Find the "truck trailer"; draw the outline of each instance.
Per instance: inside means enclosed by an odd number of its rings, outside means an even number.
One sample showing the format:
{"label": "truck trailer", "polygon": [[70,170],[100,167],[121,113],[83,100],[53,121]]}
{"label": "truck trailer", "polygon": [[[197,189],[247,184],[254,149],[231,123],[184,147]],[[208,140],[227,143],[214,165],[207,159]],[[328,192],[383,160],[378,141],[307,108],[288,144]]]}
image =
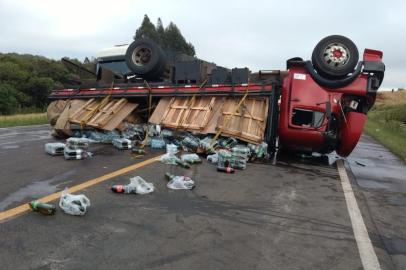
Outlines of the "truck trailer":
{"label": "truck trailer", "polygon": [[146,38],[138,39],[128,45],[122,45],[103,50],[98,55],[95,69],[93,82],[80,82],[70,88],[54,90],[49,96],[50,100],[97,99],[108,97],[112,99],[125,99],[139,104],[140,111],[151,110],[151,104],[167,97],[222,97],[233,98],[241,103],[248,97],[260,97],[267,100],[267,109],[263,139],[268,145],[268,152],[273,153],[279,150],[284,150],[309,153],[314,152],[325,154],[335,151],[339,155],[346,158],[355,147],[361,135],[367,118],[367,114],[374,104],[377,92],[384,78],[385,66],[382,60],[383,52],[366,48],[360,61],[357,46],[348,38],[336,34],[323,38],[315,47],[310,60],[304,60],[299,57],[290,58],[286,63],[286,70],[261,70],[252,74],[246,67],[230,69],[184,54],[163,49],[153,41]]}

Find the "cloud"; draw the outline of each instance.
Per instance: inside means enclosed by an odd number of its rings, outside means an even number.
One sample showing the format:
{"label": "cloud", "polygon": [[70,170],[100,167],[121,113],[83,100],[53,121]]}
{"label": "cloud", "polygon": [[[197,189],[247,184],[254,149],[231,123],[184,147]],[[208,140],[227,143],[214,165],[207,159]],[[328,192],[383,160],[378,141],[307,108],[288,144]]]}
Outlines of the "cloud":
{"label": "cloud", "polygon": [[123,0],[119,1],[87,0],[60,1],[56,0],[16,0],[0,0],[0,51],[38,54],[55,58],[66,56],[81,58],[94,55],[99,49],[117,44],[130,42],[135,30],[140,24],[144,14],[148,14],[153,22],[160,16],[166,25],[172,20],[178,25],[185,37],[195,45],[198,57],[228,67],[248,67],[252,70],[265,69],[285,69],[285,60],[298,55],[308,60],[316,43],[325,36],[333,34],[341,34],[350,37],[357,45],[361,54],[365,47],[383,50],[387,70],[383,86],[388,88],[406,85],[406,55],[404,51],[406,24],[406,17],[402,13],[406,7],[406,1],[350,1],[328,2],[320,0],[296,1],[216,1],[176,0],[172,1],[144,0]]}

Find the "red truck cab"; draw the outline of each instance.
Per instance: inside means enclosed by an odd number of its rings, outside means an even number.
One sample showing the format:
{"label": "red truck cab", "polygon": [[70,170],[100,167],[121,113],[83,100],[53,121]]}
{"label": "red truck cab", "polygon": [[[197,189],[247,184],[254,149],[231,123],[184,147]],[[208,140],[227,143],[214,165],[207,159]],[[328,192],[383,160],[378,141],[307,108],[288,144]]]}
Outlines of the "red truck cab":
{"label": "red truck cab", "polygon": [[[327,153],[334,151],[341,156],[347,157],[356,145],[360,137],[367,118],[367,113],[374,103],[377,91],[383,79],[385,67],[382,61],[382,52],[374,50],[366,49],[363,55],[363,60],[357,63],[355,70],[351,69],[350,74],[335,76],[322,71],[314,62],[306,61],[296,58],[288,60],[288,74],[282,81],[278,134],[280,148],[297,151]],[[336,36],[330,36],[330,41],[324,42],[321,50],[327,67],[327,61],[332,60],[328,56],[332,46],[336,46],[347,53],[347,57],[359,58],[346,47],[348,39],[344,40],[340,37],[338,41],[331,38]],[[337,59],[332,51],[331,53],[333,60]]]}

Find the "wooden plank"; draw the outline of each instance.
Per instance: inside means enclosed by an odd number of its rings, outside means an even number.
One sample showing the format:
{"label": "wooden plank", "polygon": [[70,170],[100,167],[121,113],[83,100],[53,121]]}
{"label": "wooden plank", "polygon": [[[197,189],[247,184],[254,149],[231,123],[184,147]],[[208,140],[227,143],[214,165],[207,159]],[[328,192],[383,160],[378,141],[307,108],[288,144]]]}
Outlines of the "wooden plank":
{"label": "wooden plank", "polygon": [[70,114],[69,119],[69,121],[73,123],[80,124],[82,118],[83,120],[84,116],[88,114],[91,107],[93,106],[97,106],[97,104],[101,103],[93,98],[91,99],[90,99],[86,102],[79,108],[76,108],[76,110]]}
{"label": "wooden plank", "polygon": [[216,98],[214,97],[192,97],[190,98],[174,98],[164,117],[163,116],[162,124],[167,127],[178,128],[190,130],[199,130],[204,129],[212,115],[213,106],[215,102]]}
{"label": "wooden plank", "polygon": [[134,111],[138,106],[139,105],[135,103],[131,103],[127,102],[119,111],[115,113],[113,117],[107,122],[107,124],[99,128],[110,131],[118,127],[124,119]]}
{"label": "wooden plank", "polygon": [[172,99],[173,98],[168,98],[164,97],[166,98],[161,98],[157,106],[149,119],[149,123],[155,124],[159,124],[161,123],[164,116]]}
{"label": "wooden plank", "polygon": [[99,127],[100,128],[106,125],[115,114],[124,107],[127,102],[127,100],[123,98],[124,99],[116,100],[112,100],[108,102],[105,106],[101,107],[97,113],[93,116],[89,120],[87,124],[89,126]]}
{"label": "wooden plank", "polygon": [[[221,129],[223,134],[233,136],[245,141],[258,143],[262,142],[264,135],[268,106],[268,100],[264,98],[246,98],[238,113],[234,113],[236,107],[238,103],[238,99],[227,99],[223,105],[222,115],[219,119],[217,128]],[[229,116],[231,118],[226,126],[223,126]]]}
{"label": "wooden plank", "polygon": [[72,114],[79,109],[83,107],[83,106],[86,102],[85,100],[75,99],[74,100],[70,100],[69,103],[59,117],[55,124],[54,129],[59,135],[71,135],[70,125],[69,118],[71,114]]}

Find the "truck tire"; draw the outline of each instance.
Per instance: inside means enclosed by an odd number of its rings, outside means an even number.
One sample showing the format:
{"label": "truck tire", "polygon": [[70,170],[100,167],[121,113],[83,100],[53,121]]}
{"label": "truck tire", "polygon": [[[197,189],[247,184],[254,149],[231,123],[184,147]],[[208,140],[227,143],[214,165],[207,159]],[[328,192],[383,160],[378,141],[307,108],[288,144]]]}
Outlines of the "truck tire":
{"label": "truck tire", "polygon": [[343,36],[337,35],[333,35],[325,38],[320,41],[316,46],[313,51],[312,56],[312,63],[315,70],[322,76],[329,79],[340,79],[353,72],[355,67],[358,63],[359,55],[358,50],[355,44],[349,39]]}
{"label": "truck tire", "polygon": [[127,49],[125,57],[126,63],[129,69],[137,75],[145,79],[153,80],[154,79],[158,79],[163,72],[165,68],[166,62],[164,53],[160,47],[154,42],[148,39],[138,39],[131,43]]}

